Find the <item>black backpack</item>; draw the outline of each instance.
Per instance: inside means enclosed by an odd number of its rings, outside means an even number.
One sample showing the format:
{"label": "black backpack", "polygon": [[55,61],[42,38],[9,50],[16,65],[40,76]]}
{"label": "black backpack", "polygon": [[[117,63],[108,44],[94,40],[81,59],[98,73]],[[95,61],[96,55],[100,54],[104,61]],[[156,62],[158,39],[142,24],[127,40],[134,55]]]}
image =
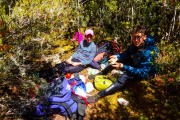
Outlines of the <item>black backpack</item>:
{"label": "black backpack", "polygon": [[66,62],[62,62],[58,64],[57,64],[53,67],[43,70],[41,70],[38,72],[39,76],[39,78],[43,78],[44,79],[48,82],[54,81],[52,80],[59,77],[63,77],[65,73]]}

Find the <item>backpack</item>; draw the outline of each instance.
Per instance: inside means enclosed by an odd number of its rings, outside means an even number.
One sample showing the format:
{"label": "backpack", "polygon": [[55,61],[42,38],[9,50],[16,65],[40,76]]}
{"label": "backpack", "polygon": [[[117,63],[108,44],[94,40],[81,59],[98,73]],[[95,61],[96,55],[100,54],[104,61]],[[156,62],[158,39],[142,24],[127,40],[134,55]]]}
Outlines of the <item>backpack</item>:
{"label": "backpack", "polygon": [[[36,107],[35,115],[38,116],[42,117],[51,116],[54,114],[60,114],[60,115],[73,120],[73,119],[77,119],[77,120],[83,117],[84,115],[82,111],[84,110],[84,114],[85,112],[85,106],[84,109],[78,108],[79,104],[82,106],[82,105],[86,106],[84,100],[83,100],[77,96],[77,93],[74,97],[72,94],[72,89],[74,89],[76,88],[78,84],[74,84],[73,88],[68,82],[70,81],[65,79],[67,78],[62,77],[64,78],[58,78],[53,81],[54,82],[49,83],[48,89],[46,90],[46,94],[44,97],[44,101],[39,102],[37,106]],[[78,109],[82,109],[80,114],[78,114],[80,110]]]}
{"label": "backpack", "polygon": [[82,119],[82,116],[85,116],[85,111],[86,107],[88,104],[87,98],[86,95],[86,88],[85,83],[79,78],[74,78],[76,77],[69,79],[68,82],[70,84],[71,88],[72,94],[71,98],[78,103],[78,107],[77,111],[79,120],[81,116]]}
{"label": "backpack", "polygon": [[59,77],[59,76],[63,77],[65,73],[65,68],[67,63],[66,62],[62,62],[58,64],[57,64],[54,66],[50,68],[43,70],[41,70],[38,72],[39,78],[43,78],[48,82],[52,82],[54,79]]}
{"label": "backpack", "polygon": [[117,53],[121,53],[122,51],[122,50],[119,44],[112,41],[105,40],[101,40],[101,41],[97,43],[97,47],[98,49],[96,55],[97,57],[98,55],[99,54],[103,52],[105,52],[105,53],[104,57],[100,60],[100,63],[103,63],[107,61],[107,58],[108,60],[110,56],[116,54]]}
{"label": "backpack", "polygon": [[73,94],[79,97],[84,100],[84,101],[86,104],[87,107],[88,103],[86,99],[86,87],[84,82],[79,78],[72,78],[68,80],[69,85],[71,86],[71,90]]}

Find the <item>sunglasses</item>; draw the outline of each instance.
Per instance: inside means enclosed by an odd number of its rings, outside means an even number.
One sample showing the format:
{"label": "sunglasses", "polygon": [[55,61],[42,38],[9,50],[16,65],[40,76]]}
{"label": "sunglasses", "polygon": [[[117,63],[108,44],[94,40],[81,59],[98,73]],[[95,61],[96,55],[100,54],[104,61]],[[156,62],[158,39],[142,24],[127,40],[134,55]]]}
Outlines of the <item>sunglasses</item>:
{"label": "sunglasses", "polygon": [[142,36],[133,36],[134,39],[138,39],[142,38]]}
{"label": "sunglasses", "polygon": [[91,38],[94,37],[90,34],[84,36],[87,38]]}

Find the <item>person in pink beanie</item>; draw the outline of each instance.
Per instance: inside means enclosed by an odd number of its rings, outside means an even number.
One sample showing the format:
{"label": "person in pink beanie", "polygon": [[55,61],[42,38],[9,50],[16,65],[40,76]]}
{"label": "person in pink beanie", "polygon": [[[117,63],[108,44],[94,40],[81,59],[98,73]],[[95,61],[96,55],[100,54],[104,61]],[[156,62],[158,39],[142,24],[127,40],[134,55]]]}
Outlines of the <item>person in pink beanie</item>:
{"label": "person in pink beanie", "polygon": [[77,50],[66,62],[68,63],[67,67],[65,69],[66,72],[69,73],[77,73],[81,71],[85,68],[89,66],[96,68],[100,68],[99,67],[98,63],[94,62],[93,60],[96,54],[97,47],[95,43],[93,41],[94,33],[92,29],[87,29],[85,32],[85,39],[81,41]]}
{"label": "person in pink beanie", "polygon": [[84,40],[84,36],[82,32],[78,29],[78,30],[73,37],[74,38],[70,40],[73,41],[77,40],[79,45],[81,41]]}

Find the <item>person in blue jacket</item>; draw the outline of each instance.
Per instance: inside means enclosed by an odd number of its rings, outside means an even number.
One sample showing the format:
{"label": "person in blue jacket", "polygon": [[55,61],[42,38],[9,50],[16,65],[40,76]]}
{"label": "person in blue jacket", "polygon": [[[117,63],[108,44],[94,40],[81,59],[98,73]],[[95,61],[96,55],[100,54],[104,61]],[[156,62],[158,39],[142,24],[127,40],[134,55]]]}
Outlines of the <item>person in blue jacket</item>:
{"label": "person in blue jacket", "polygon": [[92,29],[89,29],[85,31],[85,40],[83,40],[81,41],[77,50],[66,62],[69,64],[66,65],[65,72],[66,73],[77,73],[81,71],[88,66],[90,66],[98,69],[99,67],[98,63],[94,62],[93,60],[96,54],[97,48],[94,42],[93,43],[93,39],[94,33]]}
{"label": "person in blue jacket", "polygon": [[128,81],[140,81],[146,79],[147,79],[151,76],[154,76],[157,72],[157,67],[155,61],[155,60],[157,57],[158,52],[158,48],[156,47],[154,38],[150,35],[146,33],[146,29],[143,26],[139,25],[134,29],[134,30],[131,35],[132,37],[132,43],[128,48],[127,50],[126,50],[122,53],[110,56],[110,64],[109,68],[106,69],[101,72],[100,74],[105,74],[110,70],[112,70],[112,68],[121,69],[123,72],[117,79],[115,83],[114,83],[106,89],[99,92],[93,96],[87,98],[87,100],[89,103],[93,103],[97,101],[99,99],[106,96],[114,93],[124,86],[124,84]]}

